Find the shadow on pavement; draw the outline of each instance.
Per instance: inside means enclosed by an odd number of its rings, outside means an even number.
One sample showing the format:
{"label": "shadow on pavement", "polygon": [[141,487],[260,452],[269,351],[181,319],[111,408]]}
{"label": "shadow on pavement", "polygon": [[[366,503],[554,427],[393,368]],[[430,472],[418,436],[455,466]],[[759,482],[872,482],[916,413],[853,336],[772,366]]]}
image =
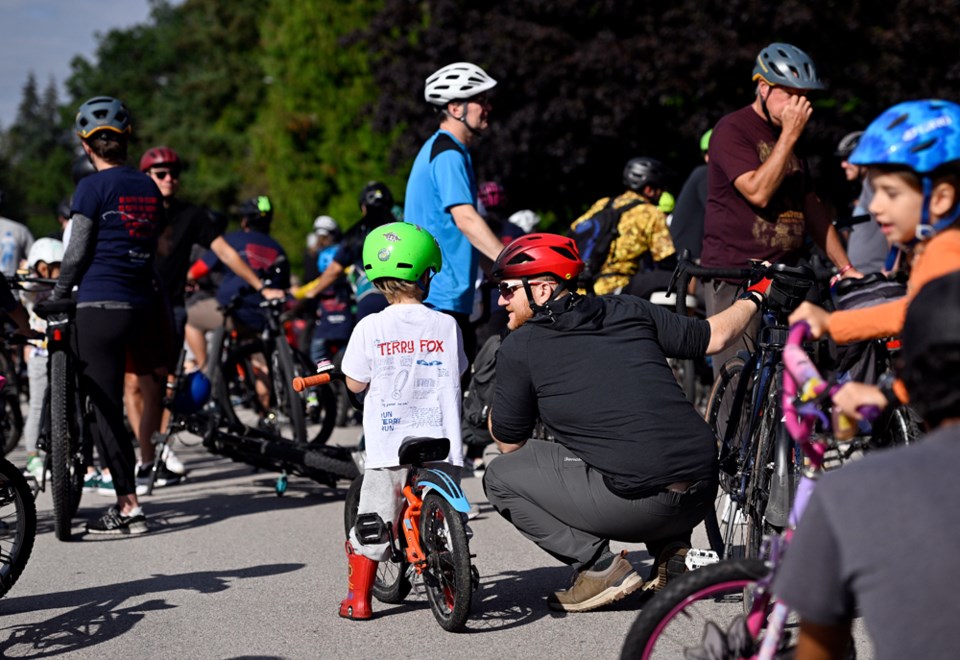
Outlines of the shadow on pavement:
{"label": "shadow on pavement", "polygon": [[192,590],[202,593],[215,593],[229,589],[233,580],[267,577],[303,569],[305,564],[274,564],[231,570],[194,572],[175,575],[157,575],[138,580],[83,589],[4,600],[4,611],[10,614],[34,611],[69,609],[44,621],[7,628],[9,639],[0,644],[0,657],[25,657],[38,658],[71,653],[115,638],[128,632],[151,611],[170,609],[176,607],[159,598],[125,606],[126,600],[175,590]]}

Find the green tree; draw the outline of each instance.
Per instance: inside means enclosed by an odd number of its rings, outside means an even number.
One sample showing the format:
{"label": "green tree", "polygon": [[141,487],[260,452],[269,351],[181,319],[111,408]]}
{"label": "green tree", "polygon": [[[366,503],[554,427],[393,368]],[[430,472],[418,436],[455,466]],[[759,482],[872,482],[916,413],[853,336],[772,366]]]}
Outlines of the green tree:
{"label": "green tree", "polygon": [[400,197],[405,174],[389,167],[383,156],[389,152],[391,136],[377,133],[371,127],[371,112],[380,94],[370,71],[368,45],[365,40],[345,38],[365,26],[380,7],[381,2],[332,0],[322,3],[272,3],[263,18],[263,66],[269,84],[265,102],[252,136],[255,157],[262,165],[278,209],[277,233],[290,245],[301,246],[315,216],[322,213],[332,215],[346,228],[359,218],[358,193],[371,178],[383,181]]}

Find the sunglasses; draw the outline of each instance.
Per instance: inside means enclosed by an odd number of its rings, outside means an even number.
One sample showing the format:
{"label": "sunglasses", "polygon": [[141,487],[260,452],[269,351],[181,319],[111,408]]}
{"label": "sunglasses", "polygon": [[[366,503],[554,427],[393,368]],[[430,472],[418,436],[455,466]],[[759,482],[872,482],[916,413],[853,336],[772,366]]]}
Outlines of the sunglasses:
{"label": "sunglasses", "polygon": [[171,179],[179,179],[179,171],[175,170],[152,170],[151,173],[152,176],[160,180],[165,180],[169,175]]}
{"label": "sunglasses", "polygon": [[[498,286],[499,295],[508,300],[513,295],[514,291],[523,286],[523,282],[517,283],[500,282]],[[546,283],[539,281],[530,281],[529,285],[536,285]]]}

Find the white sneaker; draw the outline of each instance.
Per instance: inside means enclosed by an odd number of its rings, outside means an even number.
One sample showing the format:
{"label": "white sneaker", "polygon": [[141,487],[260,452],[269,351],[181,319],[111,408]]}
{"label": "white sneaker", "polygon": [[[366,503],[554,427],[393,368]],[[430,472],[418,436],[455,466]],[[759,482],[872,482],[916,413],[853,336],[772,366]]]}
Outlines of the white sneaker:
{"label": "white sneaker", "polygon": [[185,467],[172,450],[169,444],[166,444],[161,454],[161,456],[167,470],[178,475],[184,475],[186,471]]}

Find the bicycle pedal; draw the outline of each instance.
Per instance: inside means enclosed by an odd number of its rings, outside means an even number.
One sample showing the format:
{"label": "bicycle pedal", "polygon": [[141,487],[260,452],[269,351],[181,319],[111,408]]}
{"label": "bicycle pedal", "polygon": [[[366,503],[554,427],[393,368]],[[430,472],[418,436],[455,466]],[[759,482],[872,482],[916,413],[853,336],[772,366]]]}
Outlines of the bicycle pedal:
{"label": "bicycle pedal", "polygon": [[685,559],[685,564],[688,570],[693,570],[717,563],[721,560],[715,551],[695,548],[691,548],[687,553]]}

